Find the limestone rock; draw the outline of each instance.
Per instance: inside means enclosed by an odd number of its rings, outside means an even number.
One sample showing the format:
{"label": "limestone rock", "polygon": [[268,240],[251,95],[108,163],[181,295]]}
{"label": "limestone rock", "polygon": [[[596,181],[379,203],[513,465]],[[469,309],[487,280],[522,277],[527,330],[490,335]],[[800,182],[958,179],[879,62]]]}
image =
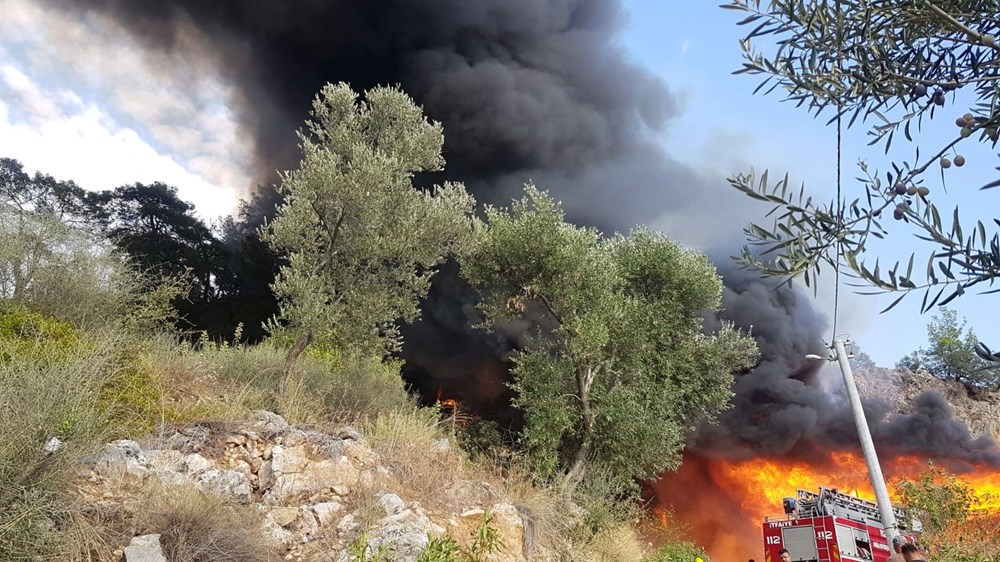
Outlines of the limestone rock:
{"label": "limestone rock", "polygon": [[128,547],[126,547],[124,553],[126,562],[168,562],[161,548],[159,534],[151,534],[132,538]]}
{"label": "limestone rock", "polygon": [[[284,505],[298,497],[307,497],[324,488],[339,485],[355,486],[359,478],[359,471],[346,456],[339,456],[335,461],[325,454],[318,457],[308,444],[302,443],[288,447],[284,446],[273,447],[269,470],[272,474],[270,485],[264,495],[266,501],[272,505]],[[265,489],[262,483],[259,488]]]}
{"label": "limestone rock", "polygon": [[321,526],[327,526],[333,522],[337,513],[343,510],[343,505],[335,501],[333,502],[323,502],[315,504],[311,508]]}
{"label": "limestone rock", "polygon": [[353,427],[349,426],[345,426],[337,430],[336,436],[343,440],[351,440],[358,441],[362,440],[362,434],[358,430]]}
{"label": "limestone rock", "polygon": [[252,491],[250,483],[247,477],[243,473],[233,470],[227,470],[223,471],[216,469],[211,469],[201,474],[197,480],[199,484],[209,491],[225,496],[229,496],[241,502],[249,502],[252,496]]}
{"label": "limestone rock", "polygon": [[98,453],[89,459],[95,472],[102,476],[114,478],[121,478],[127,475],[142,478],[149,474],[148,460],[137,442],[130,440],[119,440],[108,444]]}
{"label": "limestone rock", "polygon": [[200,454],[196,453],[192,453],[183,457],[184,472],[194,475],[203,472],[212,468],[212,463]]}
{"label": "limestone rock", "polygon": [[262,431],[268,431],[273,432],[288,429],[289,425],[285,419],[279,415],[265,410],[252,411],[249,417],[249,420],[252,426]]}
{"label": "limestone rock", "polygon": [[399,496],[395,494],[388,494],[388,493],[380,496],[377,501],[380,506],[384,509],[386,514],[390,516],[400,513],[405,509],[405,504]]}
{"label": "limestone rock", "polygon": [[444,533],[445,529],[435,524],[425,516],[418,514],[411,510],[406,509],[398,513],[388,516],[377,523],[372,533],[368,543],[373,550],[377,550],[381,546],[387,546],[392,548],[393,560],[397,562],[415,562],[428,543],[428,534],[440,535]]}

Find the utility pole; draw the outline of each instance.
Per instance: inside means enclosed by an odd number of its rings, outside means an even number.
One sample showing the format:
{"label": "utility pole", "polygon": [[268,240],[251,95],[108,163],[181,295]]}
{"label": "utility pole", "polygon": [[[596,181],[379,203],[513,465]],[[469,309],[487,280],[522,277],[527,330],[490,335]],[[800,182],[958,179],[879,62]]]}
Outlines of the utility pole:
{"label": "utility pole", "polygon": [[843,340],[835,339],[833,346],[844,380],[866,463],[880,513],[886,539],[890,545],[898,532],[895,516],[889,497],[883,474],[881,469],[861,402],[860,397]]}

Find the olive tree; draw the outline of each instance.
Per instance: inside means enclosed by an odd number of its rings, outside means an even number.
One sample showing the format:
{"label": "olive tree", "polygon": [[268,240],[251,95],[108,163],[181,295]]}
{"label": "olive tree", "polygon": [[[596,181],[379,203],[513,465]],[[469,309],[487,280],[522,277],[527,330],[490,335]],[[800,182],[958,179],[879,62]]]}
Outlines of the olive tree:
{"label": "olive tree", "polygon": [[964,318],[959,322],[957,312],[943,306],[927,326],[928,347],[919,349],[900,360],[898,365],[913,370],[923,369],[938,378],[960,382],[970,388],[995,388],[1000,386],[1000,367],[976,354],[975,349],[977,340],[974,332],[971,328],[967,330]]}
{"label": "olive tree", "polygon": [[[974,142],[995,146],[1000,136],[1000,46],[996,38],[1000,25],[1000,4],[978,0],[773,0],[731,0],[721,7],[747,14],[740,24],[750,29],[741,42],[744,62],[739,72],[763,77],[757,91],[778,93],[817,116],[825,113],[828,125],[868,127],[872,145],[883,145],[888,156],[891,144],[904,139],[914,147],[912,158],[888,158],[883,164],[862,162],[857,184],[837,197],[817,201],[804,190],[791,189],[787,178],[770,182],[767,174],[744,173],[729,179],[732,185],[749,196],[773,204],[774,226],[751,225],[746,230],[750,246],[743,250],[741,264],[787,280],[801,276],[809,285],[826,265],[842,264],[875,292],[900,292],[890,308],[912,291],[923,292],[922,312],[950,301],[974,286],[991,285],[1000,272],[1000,237],[992,221],[963,223],[957,210],[941,212],[935,204],[951,168],[967,164],[961,149]],[[887,266],[870,258],[871,239],[884,237],[894,230],[912,231],[926,246],[926,266],[912,254]],[[939,119],[955,123],[953,136],[920,135],[926,123]],[[968,162],[972,165],[993,166],[991,162]],[[981,187],[1000,186],[999,179]]]}
{"label": "olive tree", "polygon": [[451,184],[418,191],[413,184],[413,174],[442,169],[442,127],[427,120],[418,106],[399,89],[384,87],[372,89],[360,96],[344,84],[325,86],[314,100],[311,116],[299,134],[303,158],[298,168],[283,174],[280,189],[285,198],[272,222],[264,227],[263,238],[286,258],[272,287],[280,303],[279,322],[272,322],[271,330],[288,329],[297,336],[286,360],[285,377],[296,358],[315,339],[349,352],[383,355],[400,344],[396,322],[417,317],[419,299],[426,295],[434,268],[471,233],[469,217],[475,203],[461,185]]}
{"label": "olive tree", "polygon": [[482,293],[481,307],[489,326],[514,321],[533,325],[512,361],[516,404],[525,413],[526,427],[521,438],[524,449],[544,476],[564,475],[571,490],[582,480],[595,462],[620,482],[652,477],[677,465],[686,434],[698,420],[710,418],[729,405],[733,373],[753,366],[758,354],[753,340],[728,325],[712,335],[702,332],[703,313],[719,309],[722,287],[719,275],[705,256],[678,246],[661,234],[644,229],[606,239],[595,230],[568,224],[558,203],[529,184],[525,197],[513,203],[511,209],[487,208],[485,222],[477,223],[475,241],[461,258],[461,274]]}

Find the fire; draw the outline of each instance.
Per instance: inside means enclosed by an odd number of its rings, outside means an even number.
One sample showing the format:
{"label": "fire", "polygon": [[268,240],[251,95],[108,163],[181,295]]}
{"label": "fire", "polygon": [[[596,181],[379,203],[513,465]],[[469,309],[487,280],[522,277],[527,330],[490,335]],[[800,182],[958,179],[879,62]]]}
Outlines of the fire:
{"label": "fire", "polygon": [[468,426],[474,418],[471,414],[461,411],[462,402],[454,399],[442,397],[442,391],[439,387],[437,394],[437,400],[438,406],[442,414],[452,423],[462,427]]}
{"label": "fire", "polygon": [[440,387],[437,392],[437,402],[440,408],[444,409],[457,410],[461,404],[460,402],[454,399],[442,397],[442,390]]}
{"label": "fire", "polygon": [[[850,452],[836,452],[814,463],[758,458],[740,461],[722,461],[689,456],[677,473],[665,475],[663,479],[652,486],[652,491],[660,503],[673,506],[676,519],[691,526],[694,540],[705,547],[713,558],[719,560],[761,559],[762,545],[760,526],[765,516],[782,514],[782,498],[793,497],[798,489],[816,491],[821,487],[833,488],[867,499],[874,499],[874,493],[868,479],[867,466],[861,456]],[[974,508],[986,513],[1000,513],[1000,470],[982,469],[959,474],[958,479],[970,488],[976,499]],[[892,496],[893,482],[906,478],[914,478],[927,469],[926,459],[903,456],[882,463]]]}

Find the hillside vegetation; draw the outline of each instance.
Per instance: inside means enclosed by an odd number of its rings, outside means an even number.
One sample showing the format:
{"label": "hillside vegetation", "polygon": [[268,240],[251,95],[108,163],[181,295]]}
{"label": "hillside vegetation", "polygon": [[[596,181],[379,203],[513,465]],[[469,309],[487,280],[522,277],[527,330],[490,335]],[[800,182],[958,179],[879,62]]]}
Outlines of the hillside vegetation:
{"label": "hillside vegetation", "polygon": [[[283,176],[272,211],[260,215],[247,203],[237,219],[222,222],[231,249],[199,222],[170,186],[137,184],[95,194],[42,174],[29,177],[13,159],[0,165],[0,430],[0,549],[4,560],[121,560],[146,549],[173,561],[278,560],[685,560],[701,554],[676,525],[668,531],[644,516],[636,481],[674,465],[687,428],[727,407],[729,377],[756,360],[753,340],[726,325],[720,333],[701,332],[702,310],[719,308],[721,280],[707,259],[647,230],[610,237],[566,222],[558,204],[534,186],[512,209],[489,209],[485,222],[475,217],[473,200],[459,184],[415,190],[413,174],[443,167],[441,131],[398,89],[378,89],[360,95],[343,85],[324,88],[302,133],[303,163]],[[533,325],[513,362],[517,405],[527,413],[525,431],[510,438],[417,404],[400,377],[398,322],[416,319],[436,269],[446,258],[459,262],[464,276],[483,295],[482,310],[491,322],[519,318]],[[502,288],[488,270],[494,260],[508,260]]]}

